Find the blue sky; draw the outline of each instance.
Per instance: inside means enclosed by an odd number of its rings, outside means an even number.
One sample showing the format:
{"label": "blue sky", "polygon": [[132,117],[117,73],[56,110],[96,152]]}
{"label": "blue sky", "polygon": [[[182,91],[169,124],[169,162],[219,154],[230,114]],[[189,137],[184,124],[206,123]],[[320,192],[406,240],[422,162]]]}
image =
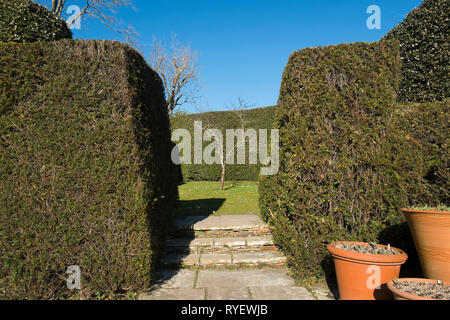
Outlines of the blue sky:
{"label": "blue sky", "polygon": [[[127,8],[119,11],[119,17],[133,27],[141,35],[138,39],[139,45],[145,49],[151,45],[153,36],[170,43],[172,33],[176,34],[178,40],[185,44],[190,43],[193,50],[197,50],[199,55],[201,91],[198,106],[183,106],[183,110],[193,112],[207,107],[213,110],[221,110],[232,104],[240,97],[257,107],[275,105],[278,98],[282,74],[284,68],[291,53],[302,48],[360,41],[368,42],[377,41],[388,31],[404,19],[408,12],[421,4],[422,0],[308,0],[190,0],[134,0],[137,12]],[[82,30],[74,30],[74,38],[122,40],[121,37],[95,21],[82,21]],[[378,5],[381,10],[381,30],[369,30],[366,25],[367,18],[371,15],[365,12],[370,5]]]}

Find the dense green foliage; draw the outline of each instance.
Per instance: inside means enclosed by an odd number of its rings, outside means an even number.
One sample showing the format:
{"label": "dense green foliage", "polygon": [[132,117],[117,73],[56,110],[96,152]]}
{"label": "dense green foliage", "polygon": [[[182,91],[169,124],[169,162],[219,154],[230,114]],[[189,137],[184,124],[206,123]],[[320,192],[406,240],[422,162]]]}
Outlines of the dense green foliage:
{"label": "dense green foliage", "polygon": [[[400,72],[399,43],[391,40],[372,44],[358,43],[300,50],[292,54],[283,74],[279,103],[275,118],[275,126],[280,129],[280,170],[278,175],[261,179],[260,188],[260,204],[263,217],[273,225],[274,239],[287,254],[289,263],[297,274],[303,276],[319,276],[330,267],[326,245],[332,241],[345,240],[377,241],[379,236],[388,241],[390,234],[386,235],[382,232],[403,222],[398,209],[420,199],[424,201],[435,199],[421,182],[425,168],[417,146],[395,121],[397,92]],[[406,240],[403,233],[400,238]]]}
{"label": "dense green foliage", "polygon": [[443,212],[450,212],[450,206],[440,205],[436,207],[432,207],[427,205],[425,206],[423,206],[413,207],[410,209],[420,211]]}
{"label": "dense green foliage", "polygon": [[[272,128],[272,124],[274,116],[275,107],[262,108],[238,111],[228,111],[212,112],[197,114],[175,114],[171,119],[172,131],[179,128],[186,129],[191,133],[192,141],[192,151],[194,144],[194,121],[202,121],[204,128],[211,127],[221,130],[225,138],[226,129],[241,129],[243,122],[245,129],[252,128],[256,130]],[[217,164],[209,165],[204,163],[202,164],[183,164],[182,167],[183,180],[186,182],[191,181],[218,181],[221,177],[221,165]],[[226,165],[226,180],[231,181],[257,181],[260,170],[260,165],[248,164],[248,145],[246,146],[247,158],[246,164],[240,164]],[[212,142],[205,142],[205,146]],[[268,135],[270,139],[270,131]]]}
{"label": "dense green foliage", "polygon": [[430,195],[429,200],[420,198],[415,200],[415,205],[426,206],[424,205],[437,206],[440,204],[446,205],[450,205],[450,169],[449,165],[450,153],[450,98],[433,103],[415,103],[400,105],[398,107],[394,119],[399,127],[404,131],[415,144],[419,153],[421,162],[420,166],[423,167],[423,182]]}
{"label": "dense green foliage", "polygon": [[407,225],[398,211],[399,207],[416,206],[437,206],[449,204],[450,174],[448,163],[449,155],[449,55],[448,40],[449,2],[445,0],[424,0],[421,6],[410,13],[404,21],[385,36],[383,40],[399,40],[399,49],[395,42],[344,45],[298,51],[291,56],[283,76],[279,104],[275,118],[275,127],[280,129],[281,151],[281,165],[279,174],[272,177],[262,177],[260,183],[260,204],[263,217],[273,225],[275,240],[288,255],[289,262],[298,276],[319,276],[332,271],[326,245],[334,240],[356,240],[389,243],[406,251],[410,258],[402,270],[417,276],[418,259]]}
{"label": "dense green foliage", "polygon": [[170,152],[171,148],[169,124],[161,80],[140,55],[126,45],[108,41],[82,41],[63,40],[51,43],[0,44],[0,178],[0,298],[65,298],[80,292],[66,289],[66,267],[77,264],[81,268],[82,296],[88,298],[95,294],[139,290],[143,290],[150,284],[153,268],[158,257],[178,194]]}
{"label": "dense green foliage", "polygon": [[[439,208],[447,206],[450,202],[449,192],[450,188],[450,171],[448,159],[450,158],[450,135],[450,99],[438,102],[402,104],[398,104],[392,118],[393,124],[413,145],[412,151],[404,150],[404,157],[413,157],[416,162],[414,166],[420,175],[408,184],[403,191],[408,198],[409,207],[419,207],[431,206]],[[378,238],[380,243],[389,243],[394,246],[403,249],[409,256],[407,263],[402,268],[403,276],[421,276],[419,259],[407,224],[403,219],[397,224],[391,224],[379,233]]]}
{"label": "dense green foliage", "polygon": [[446,0],[424,0],[422,4],[408,15],[405,20],[389,32],[384,38],[387,39],[395,39],[400,40],[402,64],[402,80],[400,84],[399,99],[405,102],[420,102],[441,100],[449,96],[450,75],[449,56],[450,52],[449,43],[450,35],[449,31],[450,15],[450,1]]}
{"label": "dense green foliage", "polygon": [[72,39],[72,34],[65,21],[53,14],[44,7],[30,0],[0,0],[0,42],[24,42],[47,41],[54,41],[62,39]]}

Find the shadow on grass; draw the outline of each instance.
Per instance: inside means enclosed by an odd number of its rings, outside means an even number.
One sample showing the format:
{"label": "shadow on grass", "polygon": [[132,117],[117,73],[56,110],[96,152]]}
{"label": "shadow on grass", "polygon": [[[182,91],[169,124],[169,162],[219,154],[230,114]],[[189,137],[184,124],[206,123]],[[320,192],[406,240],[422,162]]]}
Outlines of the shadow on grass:
{"label": "shadow on grass", "polygon": [[213,214],[221,208],[226,199],[220,198],[212,198],[208,199],[185,200],[181,200],[178,202],[178,206],[175,217],[177,218],[181,217],[194,216],[208,216]]}

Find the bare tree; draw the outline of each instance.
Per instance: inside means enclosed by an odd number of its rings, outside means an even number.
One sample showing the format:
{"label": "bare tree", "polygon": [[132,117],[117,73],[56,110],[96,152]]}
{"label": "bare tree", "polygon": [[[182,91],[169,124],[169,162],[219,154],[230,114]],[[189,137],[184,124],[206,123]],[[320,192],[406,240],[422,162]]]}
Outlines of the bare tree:
{"label": "bare tree", "polygon": [[197,96],[200,88],[199,83],[199,68],[197,64],[197,57],[198,55],[196,51],[192,52],[190,45],[184,46],[177,41],[174,34],[169,48],[165,45],[154,36],[153,43],[148,59],[150,65],[160,76],[163,82],[165,90],[168,113],[172,115],[174,111],[177,107],[187,103],[194,103],[198,97]]}
{"label": "bare tree", "polygon": [[[226,174],[226,165],[229,159],[236,151],[236,149],[247,143],[246,136],[246,129],[249,121],[248,116],[248,109],[253,106],[246,103],[242,98],[238,98],[238,104],[227,107],[235,115],[241,130],[241,139],[235,144],[233,140],[233,148],[228,148],[228,142],[226,149],[225,146],[224,139],[218,139],[214,132],[223,125],[219,119],[215,117],[213,112],[208,112],[200,113],[201,116],[195,123],[199,123],[197,121],[201,121],[203,134],[207,136],[217,144],[217,155],[220,159],[221,171],[221,177],[219,187],[222,192],[224,190],[224,186]],[[236,128],[226,128],[229,129],[238,129]]]}
{"label": "bare tree", "polygon": [[136,36],[136,33],[132,27],[123,23],[120,19],[116,17],[118,10],[122,7],[130,7],[135,8],[131,0],[67,0],[36,0],[36,2],[46,6],[57,16],[61,17],[62,15],[70,5],[76,5],[81,4],[79,12],[70,19],[67,23],[69,27],[77,21],[82,16],[88,16],[96,19],[112,30],[121,33],[128,39]]}
{"label": "bare tree", "polygon": [[232,105],[228,107],[236,116],[237,117],[242,128],[245,132],[245,130],[249,121],[248,117],[248,113],[247,111],[251,108],[255,106],[253,105],[249,105],[249,104],[245,102],[245,100],[240,97],[238,99],[237,98],[238,102],[236,105]]}

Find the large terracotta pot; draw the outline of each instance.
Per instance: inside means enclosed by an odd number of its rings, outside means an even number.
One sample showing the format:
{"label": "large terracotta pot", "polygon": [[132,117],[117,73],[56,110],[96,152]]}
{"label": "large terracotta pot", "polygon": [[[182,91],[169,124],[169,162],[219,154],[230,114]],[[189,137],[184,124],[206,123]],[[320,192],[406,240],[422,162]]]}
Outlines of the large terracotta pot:
{"label": "large terracotta pot", "polygon": [[[327,247],[334,259],[336,273],[340,297],[341,300],[390,300],[394,297],[387,287],[387,283],[392,280],[399,277],[401,265],[405,263],[408,257],[401,249],[393,248],[401,253],[397,255],[379,255],[361,253],[340,249],[333,246],[337,243],[330,243]],[[368,243],[358,242],[336,242],[338,243],[359,244],[369,245]],[[378,247],[387,247],[382,245],[378,245]]]}
{"label": "large terracotta pot", "polygon": [[[405,292],[396,288],[393,280],[387,283],[387,285],[389,290],[393,293],[395,301],[396,300],[438,300],[436,299],[427,298],[420,296],[416,295]],[[437,280],[426,279],[412,278],[403,278],[396,281],[403,282],[401,281],[416,282],[437,282]],[[446,282],[442,283],[447,286],[450,285],[450,283]]]}
{"label": "large terracotta pot", "polygon": [[424,275],[427,278],[445,281],[450,281],[450,212],[446,211],[419,211],[415,210],[401,209],[405,217],[412,235],[419,257]]}

